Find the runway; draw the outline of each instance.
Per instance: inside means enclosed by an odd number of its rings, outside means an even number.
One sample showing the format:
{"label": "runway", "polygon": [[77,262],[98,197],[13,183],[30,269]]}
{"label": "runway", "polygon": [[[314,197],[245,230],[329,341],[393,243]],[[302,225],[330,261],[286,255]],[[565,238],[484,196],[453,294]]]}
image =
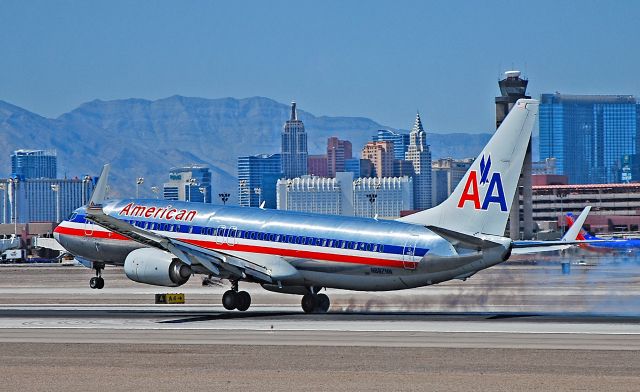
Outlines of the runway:
{"label": "runway", "polygon": [[483,348],[574,349],[599,350],[640,350],[640,317],[600,317],[514,314],[371,313],[333,313],[322,315],[309,315],[283,310],[248,312],[205,312],[186,309],[170,310],[139,306],[124,310],[120,307],[105,307],[14,306],[0,308],[0,342],[98,343],[157,344],[198,344],[342,346]]}
{"label": "runway", "polygon": [[[91,272],[77,267],[0,267],[0,369],[5,390],[34,390],[85,391],[90,384],[97,390],[150,391],[202,390],[249,391],[311,389],[353,391],[390,390],[608,390],[635,391],[640,380],[640,318],[637,306],[640,296],[638,275],[613,267],[590,272],[586,266],[566,277],[553,268],[532,266],[502,266],[479,274],[472,280],[395,293],[354,293],[328,289],[333,304],[328,314],[310,315],[301,313],[298,297],[264,292],[260,287],[245,285],[255,301],[248,312],[226,312],[218,302],[225,286],[203,287],[197,279],[182,287],[170,290],[138,285],[125,279],[117,269],[107,271],[105,290],[90,290],[85,284]],[[152,305],[154,292],[183,292],[188,300],[185,305]]]}

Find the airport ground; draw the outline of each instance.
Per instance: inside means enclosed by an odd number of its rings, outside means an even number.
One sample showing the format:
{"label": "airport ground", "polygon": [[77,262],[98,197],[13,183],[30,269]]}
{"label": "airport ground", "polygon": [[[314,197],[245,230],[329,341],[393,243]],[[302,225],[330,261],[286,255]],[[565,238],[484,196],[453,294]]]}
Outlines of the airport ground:
{"label": "airport ground", "polygon": [[[606,390],[637,391],[640,384],[640,261],[629,258],[575,258],[586,262],[572,266],[571,274],[563,275],[558,262],[505,264],[483,271],[465,282],[456,281],[425,288],[389,293],[356,293],[328,289],[333,304],[327,315],[306,315],[301,312],[298,297],[265,292],[258,286],[245,285],[255,302],[247,313],[227,312],[219,304],[225,286],[202,286],[202,280],[195,277],[183,287],[169,290],[136,284],[127,280],[118,268],[106,269],[104,290],[90,290],[87,283],[92,271],[76,266],[0,266],[0,371],[3,390],[136,390],[140,391],[213,390],[217,391],[312,390],[362,391],[367,390]],[[154,305],[154,293],[185,292],[185,305]]]}

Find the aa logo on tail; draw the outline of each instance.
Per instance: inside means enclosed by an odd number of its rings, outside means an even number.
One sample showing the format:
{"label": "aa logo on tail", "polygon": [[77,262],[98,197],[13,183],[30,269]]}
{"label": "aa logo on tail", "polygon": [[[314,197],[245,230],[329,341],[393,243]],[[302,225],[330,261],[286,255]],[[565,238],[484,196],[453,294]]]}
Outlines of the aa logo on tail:
{"label": "aa logo on tail", "polygon": [[[491,173],[491,159],[490,154],[485,161],[485,156],[483,155],[480,162],[480,173],[476,170],[470,171],[465,184],[463,192],[459,200],[458,208],[463,208],[467,202],[473,203],[473,208],[477,210],[487,210],[491,203],[499,204],[501,211],[506,212],[507,208],[501,176],[500,172],[495,172]],[[481,203],[481,188],[487,188]],[[480,175],[480,181],[477,180]]]}

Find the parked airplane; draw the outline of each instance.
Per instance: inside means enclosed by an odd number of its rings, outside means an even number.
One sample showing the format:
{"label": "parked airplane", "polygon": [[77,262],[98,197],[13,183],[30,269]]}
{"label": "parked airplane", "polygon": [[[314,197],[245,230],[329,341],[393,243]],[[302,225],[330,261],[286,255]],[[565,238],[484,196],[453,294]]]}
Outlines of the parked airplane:
{"label": "parked airplane", "polygon": [[453,279],[466,279],[481,270],[506,261],[513,251],[523,253],[542,248],[562,248],[571,242],[561,241],[535,243],[514,241],[503,236],[530,135],[538,114],[538,100],[519,100],[449,198],[438,206],[394,221],[338,216],[149,199],[104,200],[109,165],[105,165],[89,205],[78,209],[55,229],[55,238],[81,262],[97,272],[90,282],[91,288],[101,288],[105,285],[100,273],[106,265],[123,265],[125,274],[132,280],[148,284],[173,287],[182,285],[194,274],[203,274],[230,280],[232,288],[223,294],[222,303],[226,309],[248,310],[252,297],[245,291],[239,291],[239,282],[256,282],[269,291],[302,295],[302,307],[305,312],[326,312],[331,304],[328,296],[320,292],[324,288],[370,291],[397,290],[430,285]]}
{"label": "parked airplane", "polygon": [[606,239],[591,235],[583,227],[584,222],[580,222],[575,219],[572,213],[567,213],[565,217],[567,224],[571,230],[574,226],[578,228],[577,240],[587,241],[579,245],[579,246],[589,250],[602,252],[627,253],[631,253],[640,252],[640,239],[624,239],[620,238]]}

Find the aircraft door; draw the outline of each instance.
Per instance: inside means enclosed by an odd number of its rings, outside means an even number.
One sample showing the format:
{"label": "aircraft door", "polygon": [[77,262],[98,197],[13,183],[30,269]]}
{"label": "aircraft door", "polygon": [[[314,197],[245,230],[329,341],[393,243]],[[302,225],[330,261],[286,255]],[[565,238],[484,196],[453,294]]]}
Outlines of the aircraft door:
{"label": "aircraft door", "polygon": [[417,242],[419,237],[416,235],[411,235],[406,241],[403,250],[403,265],[404,269],[411,270],[416,269],[417,263],[415,259],[415,251]]}
{"label": "aircraft door", "polygon": [[227,232],[227,234],[226,241],[228,245],[233,246],[235,245],[238,231],[236,226],[231,226]]}
{"label": "aircraft door", "polygon": [[93,236],[94,230],[94,223],[90,221],[87,219],[85,219],[84,228],[84,234],[86,237],[90,237]]}

